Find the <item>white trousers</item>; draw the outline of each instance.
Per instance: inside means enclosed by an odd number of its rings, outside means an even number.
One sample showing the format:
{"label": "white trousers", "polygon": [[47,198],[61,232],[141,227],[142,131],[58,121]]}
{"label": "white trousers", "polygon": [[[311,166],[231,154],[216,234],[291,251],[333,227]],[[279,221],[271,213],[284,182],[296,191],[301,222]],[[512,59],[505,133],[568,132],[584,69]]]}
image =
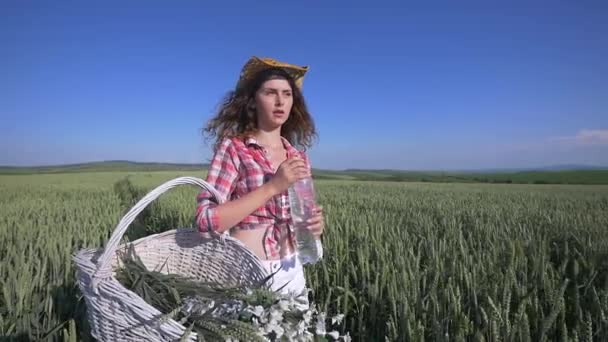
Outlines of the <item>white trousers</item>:
{"label": "white trousers", "polygon": [[308,305],[308,296],[306,290],[306,283],[303,266],[295,253],[278,260],[262,260],[262,262],[269,274],[274,274],[273,278],[270,281],[270,286],[273,291],[279,291],[283,294],[290,294],[299,296],[306,301],[306,308]]}

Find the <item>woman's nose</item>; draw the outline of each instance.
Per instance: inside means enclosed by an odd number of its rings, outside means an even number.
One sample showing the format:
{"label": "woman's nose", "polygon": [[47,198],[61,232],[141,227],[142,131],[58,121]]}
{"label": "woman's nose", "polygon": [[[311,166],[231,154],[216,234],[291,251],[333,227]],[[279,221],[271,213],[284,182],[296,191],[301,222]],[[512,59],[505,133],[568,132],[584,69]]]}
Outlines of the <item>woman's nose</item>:
{"label": "woman's nose", "polygon": [[279,95],[276,97],[276,101],[275,101],[277,105],[282,105],[284,102],[284,98],[280,95]]}

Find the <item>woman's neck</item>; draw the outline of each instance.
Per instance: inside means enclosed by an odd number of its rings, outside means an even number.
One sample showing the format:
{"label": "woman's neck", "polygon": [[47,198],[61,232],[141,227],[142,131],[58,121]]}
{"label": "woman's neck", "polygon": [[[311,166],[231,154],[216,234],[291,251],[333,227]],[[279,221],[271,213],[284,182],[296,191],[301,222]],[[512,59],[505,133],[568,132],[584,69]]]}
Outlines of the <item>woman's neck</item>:
{"label": "woman's neck", "polygon": [[280,128],[270,131],[266,131],[261,129],[257,131],[254,135],[259,144],[264,146],[268,148],[278,148],[283,146],[283,144],[280,133]]}

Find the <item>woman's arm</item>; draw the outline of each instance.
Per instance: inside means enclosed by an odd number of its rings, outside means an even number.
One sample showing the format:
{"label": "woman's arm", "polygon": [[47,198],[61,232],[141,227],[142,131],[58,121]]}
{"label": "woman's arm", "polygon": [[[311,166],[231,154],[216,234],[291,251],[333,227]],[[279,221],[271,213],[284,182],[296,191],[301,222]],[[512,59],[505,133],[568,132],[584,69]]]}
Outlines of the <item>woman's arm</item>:
{"label": "woman's arm", "polygon": [[285,191],[292,183],[309,175],[305,164],[303,160],[296,157],[285,161],[280,165],[276,173],[270,181],[238,199],[217,206],[218,225],[217,232],[223,232],[236,225],[253,212],[271,199],[272,197]]}
{"label": "woman's arm", "polygon": [[215,207],[215,214],[216,216],[213,228],[216,232],[222,233],[236,225],[257,209],[262,206],[272,198],[277,193],[270,183],[266,183],[253,191],[235,200],[228,201]]}

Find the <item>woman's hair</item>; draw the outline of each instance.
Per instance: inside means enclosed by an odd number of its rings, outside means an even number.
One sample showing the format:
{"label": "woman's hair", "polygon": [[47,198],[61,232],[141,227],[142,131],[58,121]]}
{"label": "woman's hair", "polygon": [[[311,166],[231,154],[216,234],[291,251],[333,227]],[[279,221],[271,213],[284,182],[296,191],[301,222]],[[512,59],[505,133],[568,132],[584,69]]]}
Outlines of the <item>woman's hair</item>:
{"label": "woman's hair", "polygon": [[257,129],[257,117],[255,111],[255,94],[264,82],[273,79],[284,79],[288,81],[292,89],[293,103],[288,119],[281,128],[281,135],[288,140],[291,144],[305,149],[311,145],[313,140],[317,135],[313,120],[307,108],[302,92],[295,84],[294,80],[287,72],[279,68],[272,68],[259,73],[250,81],[228,93],[223,100],[215,117],[211,119],[203,130],[203,134],[214,141],[214,151],[224,138],[251,136]]}

